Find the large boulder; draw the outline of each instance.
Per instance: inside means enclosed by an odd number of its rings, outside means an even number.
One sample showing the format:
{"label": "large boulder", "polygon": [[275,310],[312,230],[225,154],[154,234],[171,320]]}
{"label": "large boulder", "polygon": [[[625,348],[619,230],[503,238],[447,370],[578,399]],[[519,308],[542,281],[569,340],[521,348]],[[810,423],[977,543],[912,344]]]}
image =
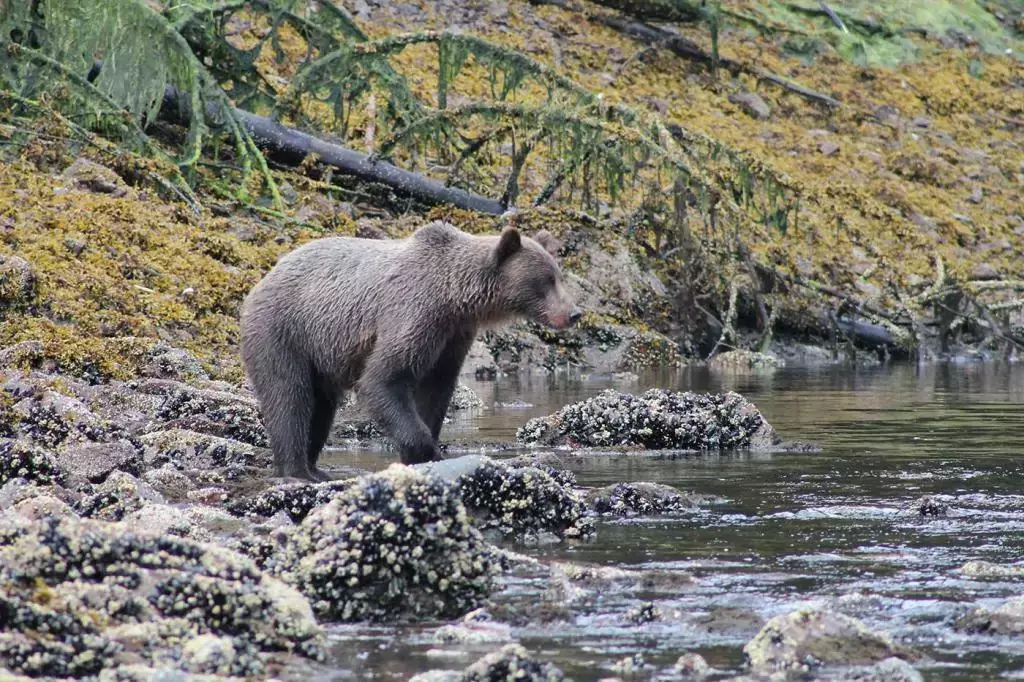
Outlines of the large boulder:
{"label": "large boulder", "polygon": [[311,514],[288,536],[284,549],[267,564],[310,598],[317,613],[326,619],[346,621],[409,617],[455,617],[472,609],[490,592],[499,571],[498,556],[472,524],[456,488],[435,477],[430,477],[397,463],[380,474],[363,477]]}
{"label": "large boulder", "polygon": [[891,657],[907,659],[917,657],[912,651],[896,643],[886,634],[873,631],[860,621],[843,614],[807,608],[802,608],[790,613],[777,616],[768,621],[757,635],[744,647],[743,652],[752,672],[761,674],[784,673],[805,674],[820,666],[841,665],[865,665],[879,662]]}
{"label": "large boulder", "polygon": [[568,405],[551,416],[532,419],[517,431],[517,438],[520,442],[547,445],[568,445],[582,447],[605,447],[626,446],[652,449],[713,450],[734,448],[769,449],[782,441],[753,404],[737,393],[702,394],[654,389],[637,396],[609,389],[592,398]]}

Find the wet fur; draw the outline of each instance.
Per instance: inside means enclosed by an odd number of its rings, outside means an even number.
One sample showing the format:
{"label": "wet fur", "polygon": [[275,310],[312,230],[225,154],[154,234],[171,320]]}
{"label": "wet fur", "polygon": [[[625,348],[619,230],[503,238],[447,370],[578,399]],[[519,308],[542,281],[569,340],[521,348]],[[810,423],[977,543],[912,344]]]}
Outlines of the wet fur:
{"label": "wet fur", "polygon": [[321,480],[329,477],[315,466],[345,392],[356,388],[361,406],[396,443],[405,464],[439,459],[438,436],[464,360],[479,328],[523,317],[558,327],[571,323],[580,315],[562,285],[560,269],[548,249],[554,250],[554,239],[544,231],[531,240],[508,228],[499,236],[471,236],[446,223],[434,222],[404,240],[375,240],[336,237],[312,241],[287,255],[254,287],[243,304],[241,323],[243,362],[261,407],[278,475]]}

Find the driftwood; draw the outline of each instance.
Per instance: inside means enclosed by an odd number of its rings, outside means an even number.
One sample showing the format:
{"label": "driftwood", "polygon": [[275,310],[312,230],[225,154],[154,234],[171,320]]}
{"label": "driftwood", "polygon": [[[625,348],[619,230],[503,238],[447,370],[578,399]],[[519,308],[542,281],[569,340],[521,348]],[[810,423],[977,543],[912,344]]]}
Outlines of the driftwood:
{"label": "driftwood", "polygon": [[[679,57],[710,66],[714,64],[714,58],[695,43],[683,37],[664,29],[639,22],[631,21],[621,16],[603,15],[595,15],[590,18],[641,42],[663,46]],[[725,57],[719,57],[717,64],[732,71],[748,73],[761,80],[768,81],[809,100],[835,108],[842,106],[838,100],[788,80],[763,68],[744,64]]]}
{"label": "driftwood", "polygon": [[[455,188],[417,173],[405,170],[385,161],[285,126],[274,120],[233,107],[232,113],[252,138],[257,147],[270,159],[283,165],[297,167],[311,155],[315,155],[320,162],[334,168],[344,174],[353,176],[365,181],[386,185],[400,194],[431,205],[444,204],[488,214],[500,215],[506,210],[500,201]],[[169,87],[165,93],[160,115],[165,120],[180,123],[185,109],[182,95]],[[217,105],[210,104],[206,113],[209,120],[223,119],[223,112],[217,110]]]}

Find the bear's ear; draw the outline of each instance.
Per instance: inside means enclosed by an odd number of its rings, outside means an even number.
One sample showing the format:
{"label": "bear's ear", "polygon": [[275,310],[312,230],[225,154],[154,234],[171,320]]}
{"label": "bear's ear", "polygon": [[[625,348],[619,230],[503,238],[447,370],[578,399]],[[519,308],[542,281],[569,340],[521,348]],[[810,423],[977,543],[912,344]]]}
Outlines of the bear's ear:
{"label": "bear's ear", "polygon": [[537,242],[551,255],[556,257],[561,246],[561,242],[556,238],[548,230],[541,230],[531,237]]}
{"label": "bear's ear", "polygon": [[500,267],[506,260],[520,250],[522,245],[520,233],[514,227],[508,227],[503,230],[497,246],[494,253],[494,261],[496,265]]}

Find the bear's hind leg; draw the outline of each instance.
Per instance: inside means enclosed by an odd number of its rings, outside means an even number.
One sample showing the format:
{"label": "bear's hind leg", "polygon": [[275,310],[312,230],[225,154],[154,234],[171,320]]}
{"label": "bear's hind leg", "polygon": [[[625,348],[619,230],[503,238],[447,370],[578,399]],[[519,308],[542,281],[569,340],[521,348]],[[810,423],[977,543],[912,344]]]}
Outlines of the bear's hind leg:
{"label": "bear's hind leg", "polygon": [[314,479],[321,481],[332,480],[333,476],[317,467],[317,461],[328,438],[330,430],[334,420],[338,403],[338,399],[334,391],[322,381],[318,381],[315,393],[315,404],[311,424],[307,455],[307,466]]}
{"label": "bear's hind leg", "polygon": [[264,423],[273,453],[276,472],[278,476],[299,478],[309,480],[314,479],[308,467],[308,456],[310,429],[314,408],[314,395],[312,377],[307,365],[296,357],[282,356],[267,360],[261,367],[276,369],[269,373],[252,372],[250,377],[261,408]]}

